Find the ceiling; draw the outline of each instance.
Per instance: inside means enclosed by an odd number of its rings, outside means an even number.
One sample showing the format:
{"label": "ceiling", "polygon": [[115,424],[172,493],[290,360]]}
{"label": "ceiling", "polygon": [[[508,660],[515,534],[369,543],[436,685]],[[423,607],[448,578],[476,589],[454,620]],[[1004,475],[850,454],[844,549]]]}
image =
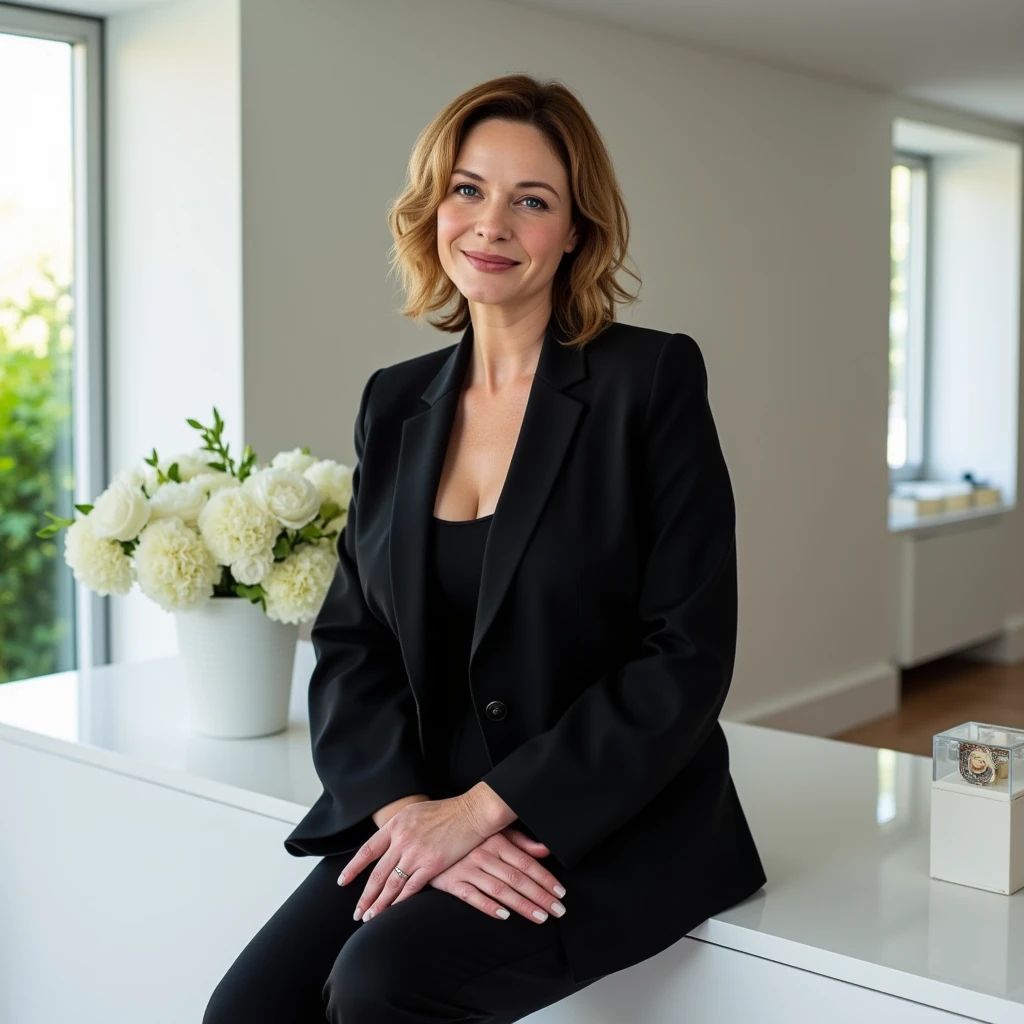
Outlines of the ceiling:
{"label": "ceiling", "polygon": [[[566,14],[785,67],[872,88],[1024,126],[1024,0],[627,0],[503,0],[516,5]],[[55,0],[45,4],[21,4],[98,15],[109,15],[169,0]]]}

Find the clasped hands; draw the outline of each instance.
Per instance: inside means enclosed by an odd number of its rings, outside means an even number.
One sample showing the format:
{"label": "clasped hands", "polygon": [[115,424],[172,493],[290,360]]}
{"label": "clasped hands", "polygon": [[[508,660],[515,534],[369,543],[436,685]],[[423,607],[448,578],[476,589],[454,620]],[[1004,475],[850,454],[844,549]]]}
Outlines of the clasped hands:
{"label": "clasped hands", "polygon": [[[377,860],[355,909],[354,918],[366,921],[392,904],[409,897],[429,885],[457,896],[490,916],[508,918],[509,908],[537,924],[545,920],[549,911],[561,916],[566,910],[555,898],[566,895],[563,886],[536,858],[549,855],[550,849],[516,829],[498,827],[472,791],[455,797],[409,803],[389,818],[344,867],[337,882],[349,885],[370,862]],[[411,877],[404,878],[394,871],[396,865]]]}

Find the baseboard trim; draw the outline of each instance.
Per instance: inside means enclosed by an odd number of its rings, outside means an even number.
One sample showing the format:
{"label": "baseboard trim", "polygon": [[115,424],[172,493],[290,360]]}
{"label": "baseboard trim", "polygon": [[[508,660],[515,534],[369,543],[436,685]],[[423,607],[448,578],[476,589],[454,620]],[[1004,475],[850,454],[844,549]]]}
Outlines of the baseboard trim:
{"label": "baseboard trim", "polygon": [[968,660],[1011,665],[1024,661],[1024,614],[1018,614],[1007,619],[1000,634],[993,638],[980,644],[961,650],[958,655]]}
{"label": "baseboard trim", "polygon": [[828,737],[895,713],[900,705],[900,674],[897,666],[889,663],[880,663],[857,672],[790,694],[756,704],[732,714],[722,714],[725,719],[812,735]]}

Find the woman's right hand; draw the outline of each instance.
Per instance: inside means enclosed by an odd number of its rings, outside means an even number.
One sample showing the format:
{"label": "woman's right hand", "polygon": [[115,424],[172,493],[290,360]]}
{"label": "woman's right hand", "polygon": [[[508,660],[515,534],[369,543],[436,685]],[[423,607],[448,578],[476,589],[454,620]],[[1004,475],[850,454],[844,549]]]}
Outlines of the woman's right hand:
{"label": "woman's right hand", "polygon": [[[565,891],[553,874],[535,858],[550,855],[550,850],[542,843],[531,839],[521,831],[510,826],[491,836],[446,869],[429,880],[429,885],[457,896],[488,915],[507,918],[509,908],[536,924],[542,923],[550,912],[560,917],[565,911],[558,899],[557,887]],[[544,914],[544,918],[537,918],[536,913]]]}

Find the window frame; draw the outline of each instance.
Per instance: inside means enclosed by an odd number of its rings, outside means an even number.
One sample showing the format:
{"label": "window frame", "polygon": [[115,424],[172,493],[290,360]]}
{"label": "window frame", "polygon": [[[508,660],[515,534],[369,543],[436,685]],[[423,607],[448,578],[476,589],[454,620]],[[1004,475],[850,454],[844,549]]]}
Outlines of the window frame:
{"label": "window frame", "polygon": [[[908,242],[908,294],[907,379],[907,461],[903,466],[889,469],[890,485],[900,481],[918,480],[927,478],[929,459],[928,427],[931,411],[930,366],[930,300],[933,271],[933,212],[934,206],[932,160],[930,155],[894,150],[890,166],[890,190],[892,167],[903,166],[920,173],[912,184],[910,215],[911,238]],[[916,261],[913,257],[914,251],[921,254]],[[890,239],[892,217],[890,207]],[[887,360],[890,348],[887,344]]]}
{"label": "window frame", "polygon": [[[75,478],[73,504],[91,504],[107,485],[109,474],[107,363],[105,194],[104,41],[104,21],[84,15],[0,4],[0,33],[64,42],[71,46],[73,218],[73,247],[72,294],[74,314],[74,346],[72,396],[73,467]],[[64,562],[66,585],[74,590],[74,641],[76,670],[111,663],[110,598],[99,595],[77,582]]]}

